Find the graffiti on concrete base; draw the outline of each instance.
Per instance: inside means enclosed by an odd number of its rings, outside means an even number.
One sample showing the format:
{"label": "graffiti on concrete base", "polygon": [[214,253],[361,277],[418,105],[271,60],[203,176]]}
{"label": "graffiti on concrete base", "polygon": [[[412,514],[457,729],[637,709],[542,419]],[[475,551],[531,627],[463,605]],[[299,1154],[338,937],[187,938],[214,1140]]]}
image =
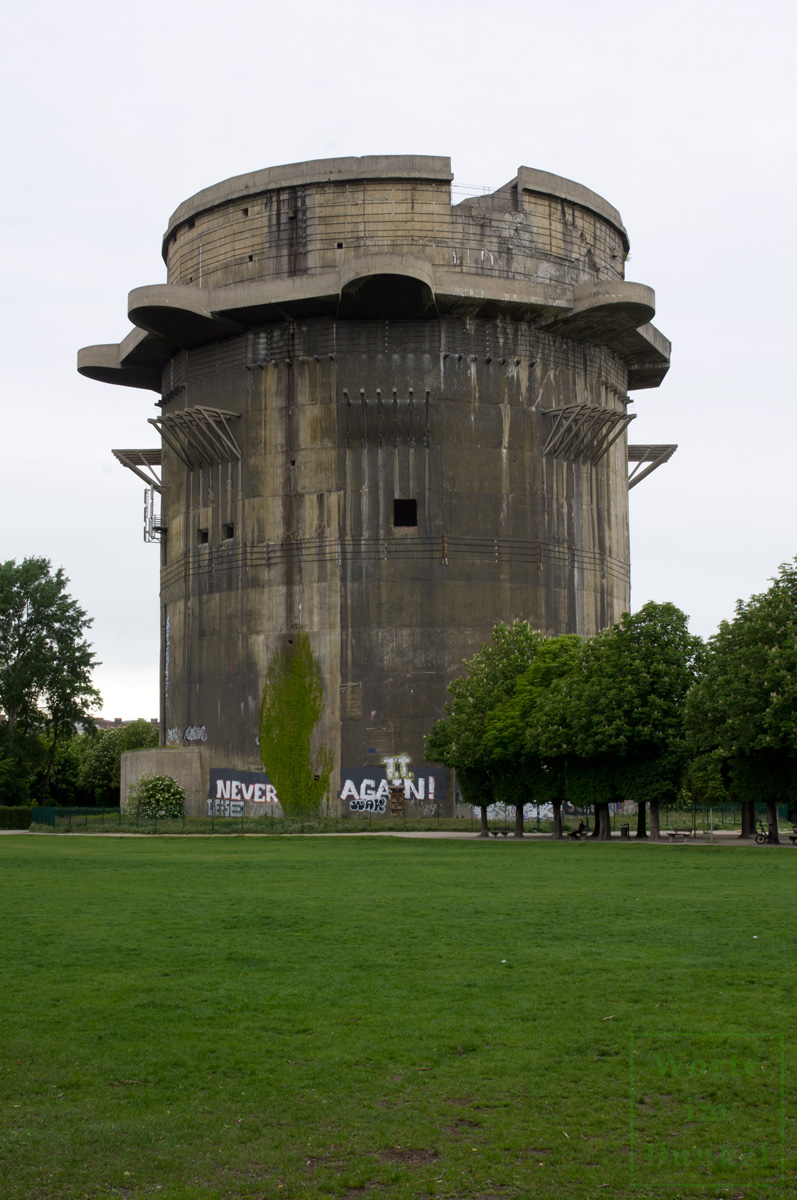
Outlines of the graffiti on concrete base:
{"label": "graffiti on concrete base", "polygon": [[191,742],[200,741],[207,742],[207,733],[205,725],[194,725],[186,727],[183,735],[184,741]]}
{"label": "graffiti on concrete base", "polygon": [[179,745],[181,740],[179,727],[173,727],[168,729],[166,741],[166,745]]}
{"label": "graffiti on concrete base", "polygon": [[354,798],[350,798],[349,808],[351,812],[365,812],[376,813],[381,815],[386,813],[387,807],[387,800],[385,796],[370,796],[364,799]]}
{"label": "graffiti on concrete base", "polygon": [[385,815],[390,812],[390,789],[403,788],[404,803],[423,803],[426,810],[437,813],[437,807],[446,796],[446,770],[437,768],[426,768],[423,774],[417,775],[410,771],[411,757],[404,753],[384,757],[383,766],[367,768],[350,767],[341,769],[341,786],[339,797],[351,813],[364,812]]}
{"label": "graffiti on concrete base", "polygon": [[261,816],[267,811],[275,816],[282,816],[282,810],[276,790],[265,772],[252,772],[231,768],[214,768],[210,770],[207,798],[208,816]]}
{"label": "graffiti on concrete base", "polygon": [[207,816],[232,817],[243,818],[245,811],[245,805],[243,800],[239,801],[219,798],[207,798]]}

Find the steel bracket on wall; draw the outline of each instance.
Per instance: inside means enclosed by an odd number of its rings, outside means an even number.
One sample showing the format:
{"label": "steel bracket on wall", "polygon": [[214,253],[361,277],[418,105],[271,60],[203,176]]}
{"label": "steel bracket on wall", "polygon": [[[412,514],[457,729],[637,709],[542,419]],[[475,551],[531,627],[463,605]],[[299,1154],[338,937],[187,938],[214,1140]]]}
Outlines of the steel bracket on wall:
{"label": "steel bracket on wall", "polygon": [[543,448],[543,454],[595,464],[605,455],[636,415],[588,404],[578,404],[554,409],[543,410],[543,415],[555,417],[554,424]]}
{"label": "steel bracket on wall", "polygon": [[197,406],[175,413],[147,419],[161,434],[163,439],[189,470],[221,462],[241,459],[241,450],[227,422],[240,417],[238,413],[202,406]]}
{"label": "steel bracket on wall", "polygon": [[112,450],[113,455],[123,466],[130,470],[158,493],[162,493],[162,484],[160,470],[162,463],[162,452],[160,448],[145,449],[116,449]]}
{"label": "steel bracket on wall", "polygon": [[637,464],[628,476],[628,484],[629,490],[635,486],[654,470],[670,460],[677,448],[677,444],[662,445],[647,445],[628,445],[628,462]]}

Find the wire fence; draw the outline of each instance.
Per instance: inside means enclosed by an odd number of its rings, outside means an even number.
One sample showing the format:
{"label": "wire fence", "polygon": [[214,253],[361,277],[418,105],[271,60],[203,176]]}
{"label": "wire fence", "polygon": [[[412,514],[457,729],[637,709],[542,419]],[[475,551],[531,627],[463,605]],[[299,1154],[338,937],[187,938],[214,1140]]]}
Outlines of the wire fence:
{"label": "wire fence", "polygon": [[[123,811],[120,807],[71,807],[39,806],[31,808],[31,828],[56,832],[171,834],[260,834],[287,835],[319,833],[407,832],[480,832],[482,815],[478,808],[457,803],[453,815],[448,805],[405,801],[402,811],[384,815],[372,812],[317,815],[278,816],[273,807],[261,817],[242,813],[227,817],[211,812],[210,816],[149,817],[140,810]],[[660,825],[662,831],[689,830],[695,835],[741,831],[741,805],[725,804],[711,808],[698,806],[688,809],[661,808]],[[634,803],[610,805],[611,831],[621,837],[636,836],[637,810]],[[552,835],[555,826],[550,806],[527,806],[524,812],[523,833]],[[514,806],[491,805],[488,810],[488,829],[496,836],[511,836],[517,826]],[[569,807],[562,810],[562,827],[566,834],[583,820],[589,834],[595,829],[592,808],[577,809]],[[778,808],[779,829],[792,830],[786,805]],[[756,805],[756,821],[767,823],[766,805]],[[649,813],[645,823],[650,828]]]}

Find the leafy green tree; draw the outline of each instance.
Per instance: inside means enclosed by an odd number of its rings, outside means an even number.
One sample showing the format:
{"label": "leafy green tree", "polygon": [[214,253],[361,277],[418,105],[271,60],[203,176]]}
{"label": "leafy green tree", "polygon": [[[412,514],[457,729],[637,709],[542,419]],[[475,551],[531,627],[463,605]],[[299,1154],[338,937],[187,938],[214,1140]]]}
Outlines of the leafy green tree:
{"label": "leafy green tree", "polygon": [[609,802],[630,799],[650,806],[652,837],[659,838],[659,804],[677,796],[688,759],[684,722],[685,699],[701,667],[702,641],[688,632],[687,617],[672,604],[648,603],[634,614],[624,614],[620,622],[585,642],[565,675],[550,688],[545,704],[540,708],[536,736],[542,758],[564,760],[568,799],[579,806],[592,805],[596,811],[596,834],[602,839],[610,838]]}
{"label": "leafy green tree", "polygon": [[[729,800],[728,779],[728,763],[721,751],[715,750],[694,756],[688,764],[685,782],[685,796],[688,802],[706,807],[719,806]],[[687,712],[690,705],[687,700]]]}
{"label": "leafy green tree", "polygon": [[6,723],[0,722],[0,804],[16,806],[30,803],[31,797],[39,794],[35,784],[43,775],[46,766],[48,754],[46,738],[39,731],[33,730],[22,731],[18,726],[12,740]]}
{"label": "leafy green tree", "polygon": [[79,786],[93,795],[93,802],[98,805],[117,805],[120,801],[121,755],[127,751],[157,747],[159,739],[158,729],[146,720],[136,720],[122,726],[98,730],[86,737],[77,748],[80,759],[78,778]]}
{"label": "leafy green tree", "polygon": [[42,558],[25,558],[19,565],[14,559],[0,564],[0,707],[6,716],[3,743],[4,775],[15,774],[15,766],[21,777],[32,775],[31,736],[44,730],[49,736],[49,746],[41,784],[41,800],[45,800],[59,740],[74,733],[79,725],[91,724],[91,713],[101,700],[90,678],[98,663],[84,634],[92,623],[78,603],[65,591],[68,581],[62,569],[52,572],[49,560]]}
{"label": "leafy green tree", "polygon": [[265,769],[275,788],[286,816],[317,813],[323,799],[329,792],[334,757],[328,747],[321,745],[313,755],[311,746],[314,730],[324,710],[321,668],[313,655],[308,635],[300,628],[289,645],[276,649],[268,666],[259,720],[259,747]]}
{"label": "leafy green tree", "polygon": [[687,713],[688,731],[697,753],[718,752],[731,794],[742,801],[743,815],[742,837],[753,835],[755,803],[766,803],[769,822],[777,839],[777,805],[784,802],[794,811],[797,794],[797,560],[782,566],[768,591],[737,602],[735,620],[722,622],[709,644],[705,673],[690,695]]}
{"label": "leafy green tree", "polygon": [[466,802],[481,809],[481,836],[488,836],[487,809],[495,800],[509,796],[516,809],[515,836],[522,836],[523,805],[530,799],[522,781],[508,776],[496,762],[486,733],[492,711],[511,694],[519,677],[528,669],[544,639],[525,621],[517,620],[510,626],[501,623],[493,629],[490,641],[470,659],[464,663],[465,673],[449,685],[451,700],[445,707],[446,717],[434,724],[426,737],[424,759],[430,762],[441,762],[456,770],[458,785]]}
{"label": "leafy green tree", "polygon": [[521,786],[536,805],[552,804],[554,818],[554,838],[562,838],[561,808],[565,792],[565,775],[561,758],[546,758],[541,750],[546,707],[552,687],[572,670],[583,640],[574,634],[544,639],[537,647],[536,656],[526,671],[518,677],[511,695],[496,705],[489,715],[486,726],[485,737],[498,771],[498,793],[507,788],[505,780],[513,780],[515,787]]}
{"label": "leafy green tree", "polygon": [[[91,740],[92,733],[79,733],[59,738],[52,760],[48,791],[48,803],[64,806],[74,805],[85,806],[95,804],[94,793],[82,784],[80,776],[84,750]],[[31,777],[30,794],[40,797],[44,775],[52,752],[52,746],[49,738],[42,736],[42,756],[40,764]]]}

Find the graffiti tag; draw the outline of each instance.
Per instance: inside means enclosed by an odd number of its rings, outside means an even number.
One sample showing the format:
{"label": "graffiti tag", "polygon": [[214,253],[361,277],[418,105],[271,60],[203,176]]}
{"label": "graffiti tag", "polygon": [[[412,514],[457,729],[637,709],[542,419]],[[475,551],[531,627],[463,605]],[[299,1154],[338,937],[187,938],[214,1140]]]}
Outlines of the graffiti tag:
{"label": "graffiti tag", "polygon": [[390,810],[390,788],[403,788],[404,802],[425,802],[436,812],[438,803],[445,798],[446,786],[446,771],[435,768],[427,768],[423,775],[416,776],[409,768],[412,758],[407,753],[384,757],[382,767],[361,768],[351,767],[341,769],[341,789],[339,793],[340,800],[348,803],[349,811],[387,814]]}
{"label": "graffiti tag", "polygon": [[[207,796],[208,815],[223,816],[247,815],[257,817],[262,816],[268,806],[275,816],[283,815],[276,789],[265,772],[253,772],[230,768],[214,768],[210,770]],[[251,807],[245,810],[247,803]]]}
{"label": "graffiti tag", "polygon": [[184,740],[189,742],[198,741],[207,742],[207,732],[205,725],[194,725],[186,727],[183,736]]}
{"label": "graffiti tag", "polygon": [[243,817],[245,809],[244,800],[233,800],[217,798],[207,798],[207,804],[208,808],[207,815],[211,815],[223,817]]}
{"label": "graffiti tag", "polygon": [[349,806],[351,812],[372,812],[380,814],[384,814],[386,811],[387,802],[384,796],[380,797],[373,796],[365,799],[351,799]]}

